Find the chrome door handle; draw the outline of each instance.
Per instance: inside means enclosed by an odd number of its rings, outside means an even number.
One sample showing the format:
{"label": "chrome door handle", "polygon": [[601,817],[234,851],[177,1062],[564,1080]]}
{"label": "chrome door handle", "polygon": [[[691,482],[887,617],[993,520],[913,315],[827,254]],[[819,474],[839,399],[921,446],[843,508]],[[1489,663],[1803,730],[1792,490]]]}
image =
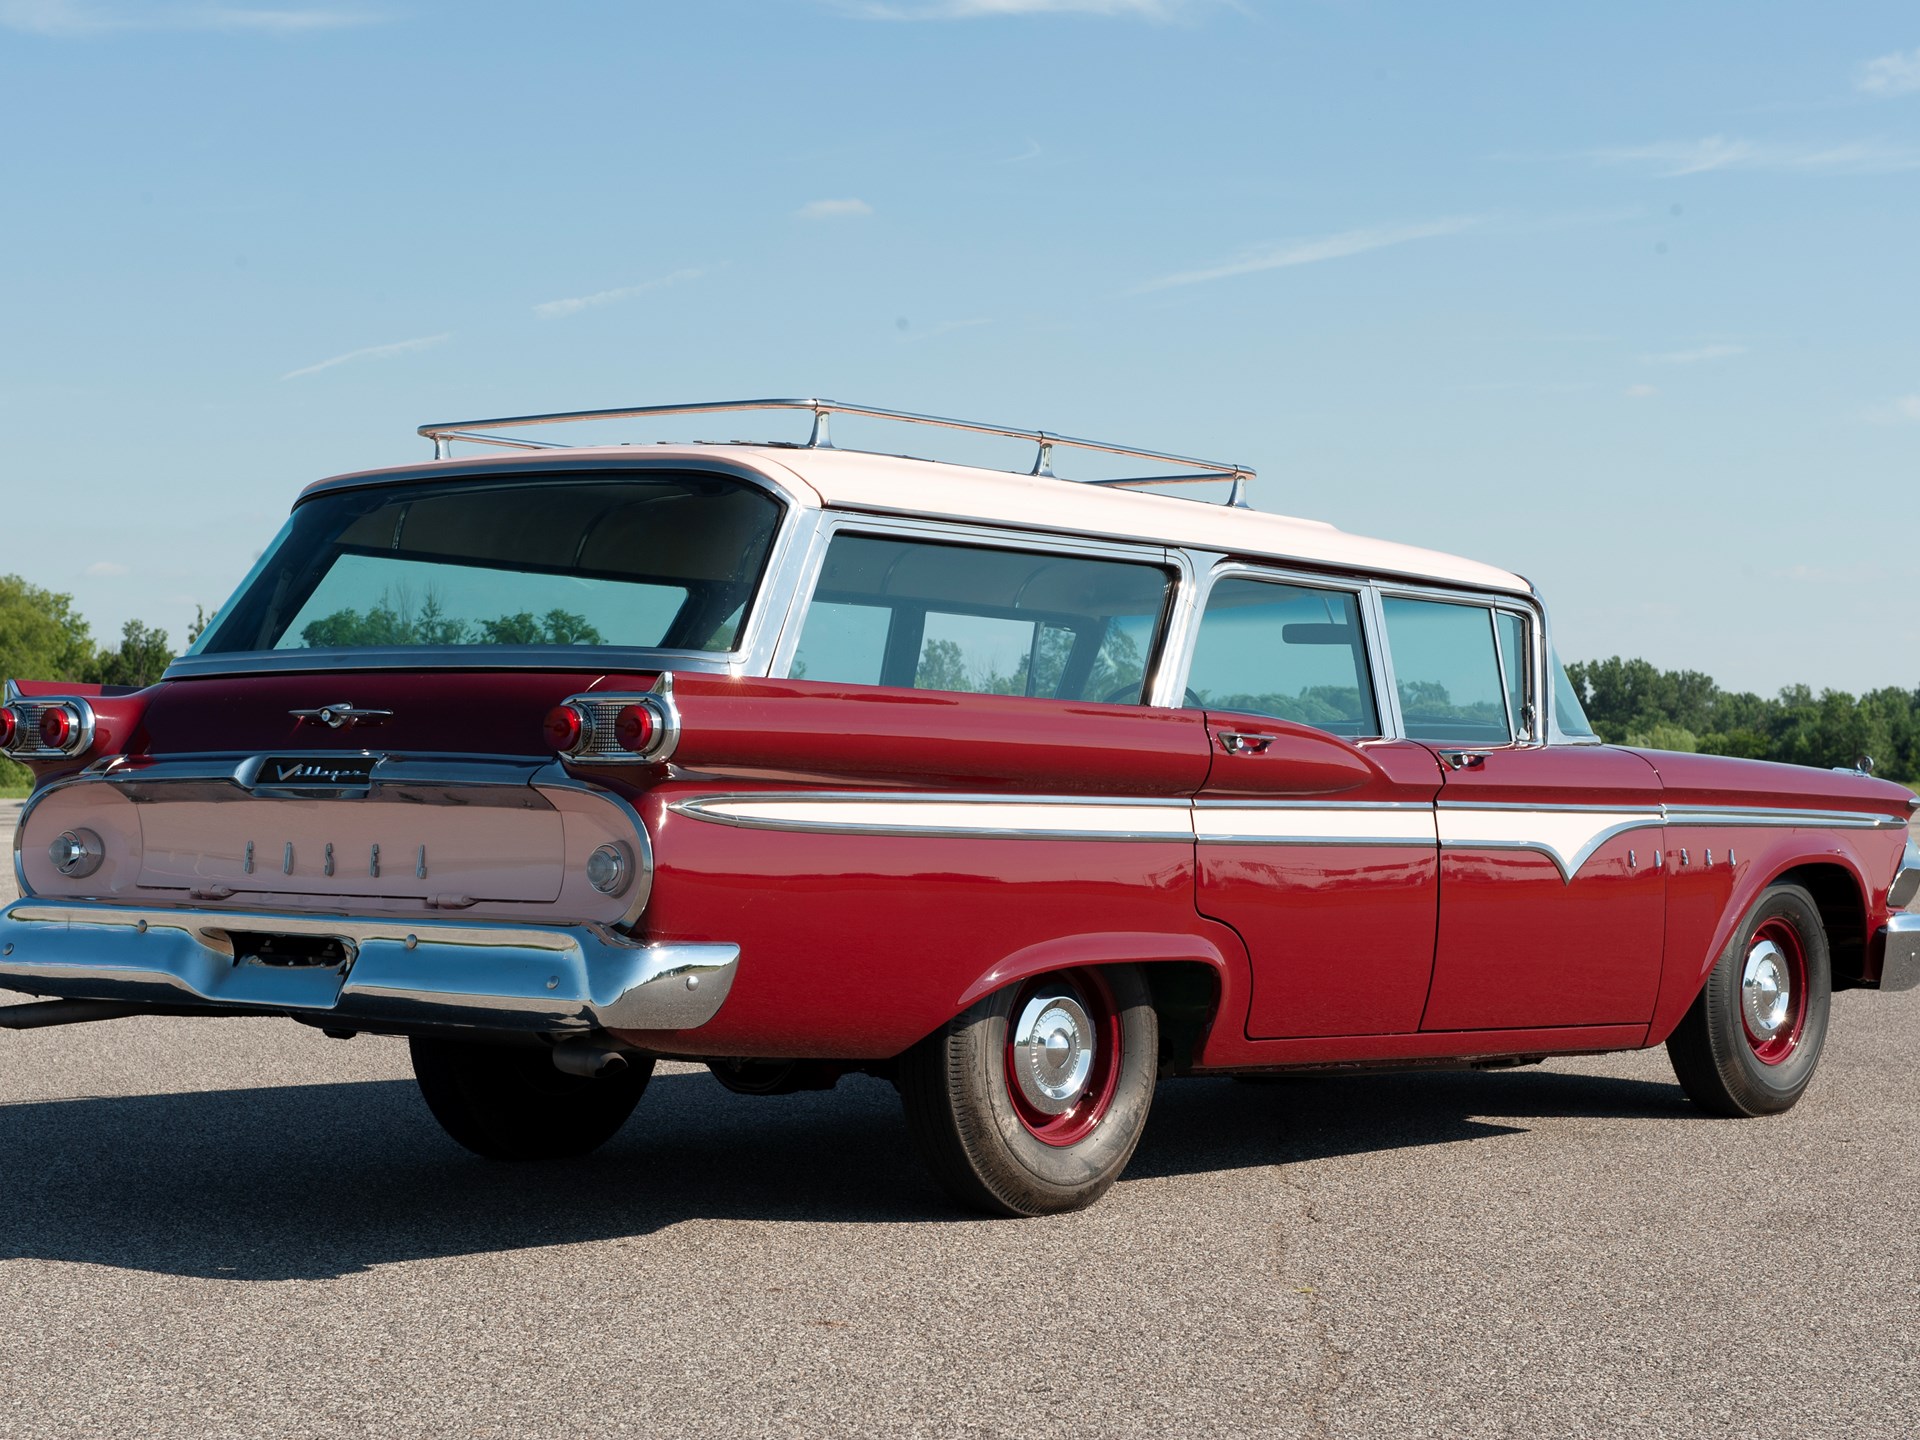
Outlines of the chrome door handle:
{"label": "chrome door handle", "polygon": [[1483,752],[1455,750],[1441,750],[1440,758],[1453,770],[1472,769],[1482,768],[1488,756]]}
{"label": "chrome door handle", "polygon": [[1217,734],[1223,749],[1229,754],[1263,754],[1277,737],[1271,735],[1255,733],[1223,731]]}

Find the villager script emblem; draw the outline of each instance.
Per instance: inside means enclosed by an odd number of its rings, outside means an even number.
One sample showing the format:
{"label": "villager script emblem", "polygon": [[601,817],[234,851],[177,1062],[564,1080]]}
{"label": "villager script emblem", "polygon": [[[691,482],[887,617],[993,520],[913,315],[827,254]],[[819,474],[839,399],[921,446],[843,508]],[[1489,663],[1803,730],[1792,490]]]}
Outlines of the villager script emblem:
{"label": "villager script emblem", "polygon": [[369,786],[379,757],[367,755],[327,759],[317,759],[306,757],[265,757],[253,782],[255,787],[323,787],[328,788]]}

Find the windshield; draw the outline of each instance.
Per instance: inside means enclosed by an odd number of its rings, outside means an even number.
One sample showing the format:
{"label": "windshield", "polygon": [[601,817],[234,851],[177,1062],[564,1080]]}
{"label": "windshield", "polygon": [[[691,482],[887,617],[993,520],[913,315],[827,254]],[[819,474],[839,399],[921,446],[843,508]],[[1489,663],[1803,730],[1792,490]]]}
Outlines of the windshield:
{"label": "windshield", "polygon": [[190,653],[196,656],[279,651],[353,651],[384,648],[596,647],[621,649],[732,650],[767,561],[781,514],[781,504],[763,492],[720,475],[630,474],[611,477],[441,483],[324,493],[300,505],[251,576]]}

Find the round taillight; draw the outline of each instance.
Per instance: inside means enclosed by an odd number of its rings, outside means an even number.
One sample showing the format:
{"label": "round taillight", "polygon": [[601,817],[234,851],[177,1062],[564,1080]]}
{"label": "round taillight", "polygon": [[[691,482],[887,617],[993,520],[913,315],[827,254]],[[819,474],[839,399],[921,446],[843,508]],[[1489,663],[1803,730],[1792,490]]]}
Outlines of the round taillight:
{"label": "round taillight", "polygon": [[19,729],[19,715],[10,707],[0,707],[0,750],[11,749]]}
{"label": "round taillight", "polygon": [[562,753],[573,754],[581,749],[586,736],[586,724],[584,715],[578,707],[563,703],[551,710],[544,721],[544,734],[549,746]]}
{"label": "round taillight", "polygon": [[42,712],[39,724],[40,739],[45,748],[64,752],[74,739],[78,726],[72,712],[65,706],[56,705],[49,707]]}
{"label": "round taillight", "polygon": [[615,739],[623,749],[642,755],[652,747],[657,731],[657,723],[653,712],[649,706],[636,704],[624,707],[618,714],[615,724]]}

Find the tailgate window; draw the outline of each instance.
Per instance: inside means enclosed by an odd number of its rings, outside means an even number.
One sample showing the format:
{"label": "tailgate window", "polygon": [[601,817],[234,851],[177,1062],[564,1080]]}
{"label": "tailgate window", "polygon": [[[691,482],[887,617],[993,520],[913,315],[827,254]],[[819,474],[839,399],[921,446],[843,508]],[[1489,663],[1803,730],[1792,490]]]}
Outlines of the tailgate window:
{"label": "tailgate window", "polygon": [[718,475],[625,476],[427,484],[324,493],[298,506],[283,533],[192,653],[205,655],[264,651],[511,647],[730,650],[765,567],[782,512],[780,504],[762,491]]}

